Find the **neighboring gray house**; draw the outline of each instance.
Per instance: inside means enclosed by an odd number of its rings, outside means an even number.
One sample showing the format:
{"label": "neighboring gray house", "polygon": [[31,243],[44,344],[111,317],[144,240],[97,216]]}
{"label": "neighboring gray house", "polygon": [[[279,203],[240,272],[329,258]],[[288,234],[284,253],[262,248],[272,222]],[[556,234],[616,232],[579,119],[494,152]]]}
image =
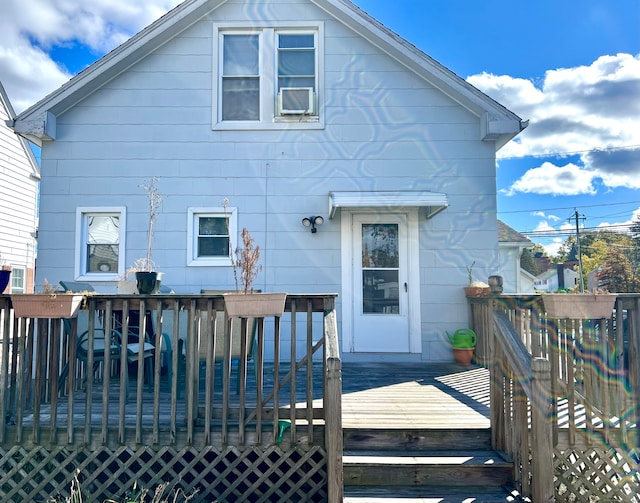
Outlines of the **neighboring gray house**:
{"label": "neighboring gray house", "polygon": [[521,267],[521,258],[524,250],[533,247],[534,243],[525,236],[515,230],[500,220],[498,222],[498,233],[500,266],[499,273],[503,278],[503,293],[533,293],[535,277]]}
{"label": "neighboring gray house", "polygon": [[34,277],[36,253],[37,210],[38,185],[40,176],[39,167],[28,142],[13,132],[6,124],[15,114],[4,88],[0,82],[0,266],[11,266],[11,280],[5,291],[9,293],[30,293],[34,291]]}
{"label": "neighboring gray house", "polygon": [[[16,132],[42,146],[42,180],[37,283],[68,278],[92,282],[98,291],[115,291],[116,282],[146,249],[147,199],[139,185],[154,174],[165,197],[156,226],[153,254],[166,283],[179,292],[234,288],[224,222],[229,217],[231,242],[238,243],[239,230],[246,226],[262,249],[262,270],[255,288],[294,293],[336,292],[344,360],[450,360],[445,332],[469,325],[464,291],[468,265],[475,261],[474,274],[486,281],[498,263],[498,223],[496,215],[496,151],[527,126],[522,120],[346,0],[187,0],[22,114],[12,123]],[[301,223],[304,217],[324,217],[315,234]],[[230,199],[226,214],[222,200]]]}

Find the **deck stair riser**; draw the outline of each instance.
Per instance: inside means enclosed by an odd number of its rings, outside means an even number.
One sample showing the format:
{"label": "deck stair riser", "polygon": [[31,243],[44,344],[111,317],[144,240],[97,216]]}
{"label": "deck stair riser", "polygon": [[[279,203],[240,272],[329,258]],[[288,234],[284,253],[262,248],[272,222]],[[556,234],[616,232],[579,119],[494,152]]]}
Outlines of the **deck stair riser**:
{"label": "deck stair riser", "polygon": [[377,501],[384,502],[386,496],[391,502],[395,498],[406,497],[408,501],[432,501],[428,498],[439,497],[438,501],[477,501],[498,502],[507,501],[513,485],[513,464],[500,453],[491,449],[490,429],[383,429],[344,429],[344,470],[345,502]]}

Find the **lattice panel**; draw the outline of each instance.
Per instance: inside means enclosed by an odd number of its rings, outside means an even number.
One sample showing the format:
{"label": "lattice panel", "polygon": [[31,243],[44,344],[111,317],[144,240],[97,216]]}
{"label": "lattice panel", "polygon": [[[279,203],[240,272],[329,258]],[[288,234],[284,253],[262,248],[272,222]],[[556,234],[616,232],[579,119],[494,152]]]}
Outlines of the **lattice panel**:
{"label": "lattice panel", "polygon": [[228,501],[259,502],[323,502],[327,500],[326,453],[318,447],[282,451],[276,446],[263,449],[255,448],[240,449],[233,447],[221,450],[211,447],[200,450],[188,448],[178,451],[167,447],[157,450],[147,447],[136,449],[122,447],[114,451],[105,447],[92,451],[78,451],[59,448],[50,451],[41,446],[29,450],[18,446],[8,451],[0,449],[0,502],[44,501],[56,494],[68,496],[73,478],[77,475],[87,501],[100,501],[111,498],[119,501],[131,491],[134,481],[145,488],[153,489],[163,482],[169,482],[174,489],[181,488],[187,495],[197,489],[197,495],[193,502],[224,502]]}
{"label": "lattice panel", "polygon": [[556,450],[554,460],[556,493],[557,501],[577,502],[588,501],[624,502],[637,501],[633,499],[640,493],[640,480],[638,460],[640,454],[639,450],[627,452],[617,449],[604,450],[592,448],[587,451],[569,449],[562,452]]}

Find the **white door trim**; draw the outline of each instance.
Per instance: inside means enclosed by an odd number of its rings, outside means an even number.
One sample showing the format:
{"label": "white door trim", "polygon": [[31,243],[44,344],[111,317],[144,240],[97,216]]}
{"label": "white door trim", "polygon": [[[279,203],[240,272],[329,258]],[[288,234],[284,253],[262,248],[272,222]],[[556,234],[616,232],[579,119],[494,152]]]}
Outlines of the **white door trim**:
{"label": "white door trim", "polygon": [[[341,273],[342,335],[342,353],[354,353],[354,297],[352,276],[354,272],[352,235],[354,214],[362,214],[366,213],[381,215],[397,213],[381,210],[353,209],[342,208],[341,213]],[[406,215],[407,223],[407,237],[408,297],[409,337],[409,353],[422,353],[421,320],[420,292],[421,288],[421,277],[419,263],[419,238],[418,223],[419,213],[417,208],[404,208],[398,212]]]}

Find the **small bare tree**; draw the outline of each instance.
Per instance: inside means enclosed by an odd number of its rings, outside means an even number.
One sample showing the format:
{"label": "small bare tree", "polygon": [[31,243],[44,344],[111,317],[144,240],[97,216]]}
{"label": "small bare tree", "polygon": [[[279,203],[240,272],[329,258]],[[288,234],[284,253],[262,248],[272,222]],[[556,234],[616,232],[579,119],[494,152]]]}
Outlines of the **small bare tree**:
{"label": "small bare tree", "polygon": [[229,247],[231,262],[233,268],[236,290],[246,294],[252,292],[252,284],[263,267],[259,264],[260,250],[259,245],[255,245],[253,238],[247,228],[243,228],[241,236],[242,242],[242,247],[233,248],[227,210],[229,199],[225,197],[223,204],[229,241]]}
{"label": "small bare tree", "polygon": [[242,247],[237,247],[235,251],[235,257],[232,253],[232,262],[234,270],[234,276],[236,284],[236,288],[246,294],[251,292],[253,283],[258,274],[262,270],[262,266],[258,263],[260,255],[260,249],[259,245],[255,245],[252,237],[247,228],[243,228],[241,236],[242,238]]}
{"label": "small bare tree", "polygon": [[159,178],[154,176],[144,181],[139,187],[145,191],[148,197],[149,211],[147,238],[148,238],[146,258],[136,261],[136,269],[143,271],[155,271],[155,265],[152,259],[152,248],[154,228],[154,224],[159,212],[161,204],[164,198],[158,187]]}

